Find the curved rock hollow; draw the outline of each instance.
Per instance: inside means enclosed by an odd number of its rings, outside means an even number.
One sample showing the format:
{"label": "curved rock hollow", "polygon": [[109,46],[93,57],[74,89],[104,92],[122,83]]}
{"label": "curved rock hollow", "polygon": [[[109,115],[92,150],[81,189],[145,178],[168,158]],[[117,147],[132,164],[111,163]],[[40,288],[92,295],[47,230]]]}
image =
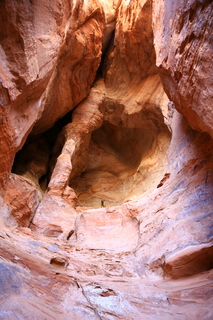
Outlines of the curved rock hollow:
{"label": "curved rock hollow", "polygon": [[[160,80],[158,76],[153,76],[143,81],[139,86],[139,92],[134,92],[134,98],[131,90],[124,99],[115,97],[105,98],[102,123],[100,127],[92,132],[87,151],[85,169],[80,175],[71,179],[70,185],[75,191],[78,198],[77,205],[85,207],[106,207],[120,204],[124,202],[146,195],[155,188],[165,173],[167,166],[167,155],[170,138],[170,132],[164,122],[164,118],[161,108],[166,108],[168,102],[163,90]],[[150,100],[150,93],[153,95]]]}
{"label": "curved rock hollow", "polygon": [[[40,198],[47,189],[64,188],[67,183],[75,192],[77,199],[77,209],[81,211],[87,208],[107,207],[116,205],[148,195],[158,184],[167,170],[167,157],[171,134],[169,128],[165,123],[165,117],[168,113],[168,100],[165,94],[158,74],[143,79],[138,86],[129,89],[124,98],[118,97],[112,95],[107,97],[107,90],[102,80],[98,80],[94,85],[88,97],[76,107],[72,114],[72,121],[66,125],[71,119],[71,114],[67,115],[52,128],[37,137],[33,136],[28,139],[22,150],[18,153],[14,162],[12,172],[19,174],[33,182],[40,192]],[[73,138],[75,151],[70,153],[72,166],[67,175],[65,185],[60,187],[61,180],[61,172],[57,178],[51,177],[58,156],[63,154],[63,150],[69,140]],[[63,172],[63,163],[58,171]],[[102,98],[97,100],[97,96]]]}
{"label": "curved rock hollow", "polygon": [[213,2],[208,0],[175,1],[165,0],[84,0],[21,1],[5,0],[0,3],[0,150],[0,315],[1,319],[13,320],[20,319],[61,320],[75,319],[170,320],[213,319],[213,232],[212,225],[213,191],[212,88],[212,45]]}
{"label": "curved rock hollow", "polygon": [[[166,172],[167,164],[167,155],[171,133],[164,120],[168,115],[168,99],[165,93],[155,67],[155,55],[151,23],[151,8],[149,0],[144,5],[142,13],[142,19],[149,17],[142,40],[141,56],[146,55],[146,61],[135,61],[139,71],[121,69],[118,73],[118,80],[115,87],[109,76],[114,70],[114,62],[110,58],[114,55],[122,60],[122,54],[116,51],[117,45],[121,45],[120,35],[115,37],[114,44],[112,40],[113,28],[115,28],[115,13],[105,17],[110,22],[106,24],[103,42],[103,58],[97,76],[98,78],[103,73],[105,79],[95,81],[89,95],[76,107],[72,114],[72,120],[63,130],[63,121],[61,121],[61,132],[55,144],[53,136],[54,128],[39,136],[25,146],[26,151],[19,152],[19,156],[13,167],[13,173],[23,172],[24,176],[34,181],[35,185],[44,189],[50,180],[48,190],[59,189],[65,189],[67,185],[72,188],[77,198],[77,206],[80,211],[87,207],[94,208],[118,205],[130,200],[139,198],[148,194],[156,187]],[[71,163],[70,169],[65,169],[63,163],[63,153],[69,155]],[[120,25],[120,31],[124,38],[128,38],[128,32]],[[73,139],[73,150],[66,151],[66,146]],[[32,134],[36,134],[42,119],[34,127]],[[128,68],[134,58],[130,57],[125,63]],[[119,84],[123,76],[126,83],[120,89]],[[63,183],[61,174],[59,173],[68,170]],[[45,108],[41,119],[47,118]],[[136,31],[141,28],[136,20]],[[62,161],[56,160],[60,153]],[[61,69],[61,76],[67,73]],[[134,38],[131,45],[135,45]],[[56,177],[54,171],[58,172]],[[39,164],[43,162],[43,167]]]}

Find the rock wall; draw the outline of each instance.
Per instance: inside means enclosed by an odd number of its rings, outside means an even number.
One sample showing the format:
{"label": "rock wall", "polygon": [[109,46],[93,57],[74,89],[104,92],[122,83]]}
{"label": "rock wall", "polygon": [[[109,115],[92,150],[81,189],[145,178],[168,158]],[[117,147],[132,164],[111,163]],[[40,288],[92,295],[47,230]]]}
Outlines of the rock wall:
{"label": "rock wall", "polygon": [[156,63],[160,70],[161,78],[166,92],[171,100],[175,102],[176,108],[185,116],[192,127],[197,130],[208,133],[213,137],[212,128],[212,83],[213,79],[209,72],[212,65],[212,52],[213,42],[211,32],[213,25],[212,17],[213,13],[213,5],[211,1],[192,0],[187,2],[183,1],[173,1],[172,6],[170,1],[157,1],[153,0],[153,26],[155,43],[155,47],[157,58]]}
{"label": "rock wall", "polygon": [[11,168],[15,154],[23,145],[27,137],[32,130],[36,133],[45,131],[53,125],[56,121],[79,103],[88,94],[100,61],[104,24],[104,12],[97,1],[72,1],[55,1],[50,4],[45,1],[22,1],[18,3],[14,1],[2,1],[1,6],[1,108],[1,137],[1,151],[1,191],[5,190],[9,172]]}
{"label": "rock wall", "polygon": [[49,4],[45,0],[16,2],[4,0],[0,5],[2,29],[0,39],[1,61],[0,75],[1,79],[0,158],[2,204],[1,208],[0,253],[0,319],[19,319],[154,319],[213,319],[212,301],[213,276],[212,207],[213,170],[212,147],[212,76],[210,67],[212,54],[212,1],[126,0],[54,1]]}

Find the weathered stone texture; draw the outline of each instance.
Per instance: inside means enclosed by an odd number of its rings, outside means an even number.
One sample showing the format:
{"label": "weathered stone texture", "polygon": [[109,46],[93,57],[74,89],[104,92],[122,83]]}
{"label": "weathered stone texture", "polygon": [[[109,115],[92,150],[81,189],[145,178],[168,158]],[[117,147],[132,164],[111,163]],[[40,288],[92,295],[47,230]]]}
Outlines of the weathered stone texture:
{"label": "weathered stone texture", "polygon": [[213,174],[212,71],[212,1],[126,0],[13,1],[5,0],[0,2],[0,112],[0,191],[4,198],[0,197],[0,318],[7,320],[23,319],[56,320],[80,319],[169,320],[213,319],[213,250],[212,207]]}
{"label": "weathered stone texture", "polygon": [[6,0],[1,3],[0,23],[1,35],[1,59],[0,74],[1,82],[0,86],[1,94],[1,123],[0,127],[2,139],[0,143],[2,152],[0,160],[1,175],[0,186],[4,191],[15,153],[20,149],[29,133],[34,128],[33,133],[43,132],[52,126],[56,120],[72,109],[88,94],[100,62],[104,23],[104,12],[96,0],[86,2],[82,1],[52,1],[51,5],[46,1],[23,1],[19,2]]}
{"label": "weathered stone texture", "polygon": [[213,75],[209,72],[212,68],[213,46],[213,38],[212,34],[213,24],[213,2],[208,0],[174,1],[165,0],[161,1],[153,0],[153,21],[154,41],[157,58],[157,65],[159,68],[162,80],[165,90],[169,97],[174,103],[179,112],[185,115],[189,123],[194,129],[209,133],[213,138],[213,125],[212,121],[213,117],[213,93],[212,89],[213,85]]}

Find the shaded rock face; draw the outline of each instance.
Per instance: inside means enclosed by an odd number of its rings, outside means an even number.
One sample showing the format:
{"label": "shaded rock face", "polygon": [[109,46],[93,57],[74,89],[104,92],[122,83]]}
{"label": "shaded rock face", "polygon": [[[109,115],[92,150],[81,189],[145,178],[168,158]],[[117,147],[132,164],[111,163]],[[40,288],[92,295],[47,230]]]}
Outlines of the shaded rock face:
{"label": "shaded rock face", "polygon": [[5,0],[0,5],[1,24],[0,47],[1,52],[0,75],[0,142],[2,151],[0,155],[1,216],[0,245],[0,319],[163,319],[212,319],[213,262],[212,197],[213,184],[212,133],[212,76],[211,72],[212,50],[212,1],[172,1],[128,0],[52,1],[23,1],[19,3]]}
{"label": "shaded rock face", "polygon": [[57,1],[52,2],[51,6],[45,1],[41,3],[36,1],[28,2],[2,1],[1,6],[1,86],[1,112],[2,116],[1,135],[5,139],[1,139],[1,150],[6,150],[1,160],[1,186],[4,190],[15,153],[21,148],[32,128],[35,133],[46,131],[62,116],[70,110],[88,94],[100,61],[104,23],[104,14],[98,2],[94,1],[83,2]]}

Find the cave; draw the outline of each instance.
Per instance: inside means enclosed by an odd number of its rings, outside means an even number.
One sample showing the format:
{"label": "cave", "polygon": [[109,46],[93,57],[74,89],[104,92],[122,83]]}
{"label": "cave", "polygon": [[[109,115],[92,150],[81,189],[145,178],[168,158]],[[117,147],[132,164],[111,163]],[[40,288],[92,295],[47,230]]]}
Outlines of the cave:
{"label": "cave", "polygon": [[[87,163],[85,168],[73,175],[69,182],[69,186],[75,191],[77,198],[77,207],[82,208],[94,208],[115,206],[123,203],[149,194],[156,186],[165,174],[167,165],[167,155],[171,133],[165,124],[163,115],[159,109],[151,108],[149,111],[141,109],[137,116],[138,118],[136,124],[128,115],[128,120],[124,119],[115,124],[116,114],[114,117],[111,109],[117,110],[120,108],[124,114],[125,106],[117,106],[108,101],[104,115],[105,119],[100,128],[95,130],[91,134],[88,134],[89,143],[86,158]],[[44,194],[48,187],[56,160],[62,150],[64,141],[60,137],[62,130],[67,124],[72,123],[72,112],[70,112],[57,121],[53,127],[38,135],[30,134],[26,142],[20,151],[16,155],[12,169],[12,173],[18,174],[34,183],[40,190]],[[124,122],[132,123],[129,128]]]}
{"label": "cave", "polygon": [[60,154],[61,149],[60,145],[55,151],[55,144],[58,136],[64,126],[71,121],[71,111],[61,118],[62,119],[57,120],[53,127],[42,133],[36,135],[32,132],[28,137],[26,141],[21,150],[17,152],[13,162],[12,173],[18,174],[31,181],[39,188],[42,193],[46,191],[51,175],[57,156]]}
{"label": "cave", "polygon": [[[88,151],[86,168],[81,174],[71,179],[70,183],[70,187],[74,189],[78,199],[77,206],[82,207],[94,208],[116,206],[121,204],[126,201],[130,201],[149,194],[156,186],[165,174],[167,167],[167,155],[170,138],[170,132],[164,123],[163,114],[161,118],[162,123],[158,122],[157,128],[154,122],[150,121],[146,115],[138,115],[138,118],[145,118],[134,127],[125,127],[122,122],[116,125],[105,120],[100,128],[93,131],[91,135]],[[131,115],[127,121],[131,122]],[[155,112],[153,110],[153,118]]]}

